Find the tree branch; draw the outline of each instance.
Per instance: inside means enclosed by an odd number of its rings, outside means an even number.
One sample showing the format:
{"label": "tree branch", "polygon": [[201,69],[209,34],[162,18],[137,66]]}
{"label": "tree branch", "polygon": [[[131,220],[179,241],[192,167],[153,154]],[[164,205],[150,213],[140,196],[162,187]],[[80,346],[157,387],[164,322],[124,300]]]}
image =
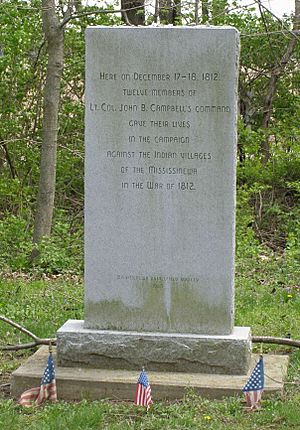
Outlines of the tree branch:
{"label": "tree branch", "polygon": [[281,338],[266,336],[252,336],[252,342],[255,343],[259,343],[274,344],[291,346],[295,347],[300,348],[300,341],[291,339],[289,338]]}
{"label": "tree branch", "polygon": [[75,3],[77,3],[73,0],[69,0],[67,6],[66,12],[63,15],[63,20],[70,20],[70,18],[72,14],[73,9],[75,8]]}
{"label": "tree branch", "polygon": [[[18,323],[4,316],[0,315],[0,320],[10,325],[19,330],[23,333],[26,334],[34,340],[33,342],[23,344],[11,345],[0,346],[0,351],[8,351],[26,349],[32,348],[39,345],[50,345],[48,344],[56,345],[58,339],[54,338],[41,338],[37,336],[27,329]],[[267,336],[252,336],[252,343],[259,343],[274,344],[291,346],[295,347],[300,348],[300,341],[288,338],[282,338]]]}
{"label": "tree branch", "polygon": [[127,12],[125,11],[124,10],[123,14],[125,21],[128,26],[133,26],[133,24],[131,24],[128,18]]}
{"label": "tree branch", "polygon": [[[296,32],[289,29],[280,18],[276,15],[268,8],[263,4],[261,2],[261,7],[263,8],[275,18],[282,26],[286,28],[287,32],[293,36],[296,40],[299,40],[299,38]],[[295,11],[295,18],[298,19],[299,19],[299,12],[296,10]],[[256,4],[260,4],[260,0],[254,0]],[[297,1],[299,4],[299,0],[295,0],[296,9],[297,9]]]}
{"label": "tree branch", "polygon": [[141,5],[133,7],[124,9],[115,9],[117,10],[110,9],[106,9],[90,11],[74,15],[71,15],[65,18],[60,25],[60,27],[62,27],[66,25],[70,20],[79,18],[92,15],[105,14],[125,13],[129,11],[140,9],[143,7]]}
{"label": "tree branch", "polygon": [[55,346],[56,342],[56,338],[40,338],[30,331],[21,325],[10,319],[4,316],[0,315],[0,320],[10,325],[25,334],[32,338],[34,341],[30,343],[14,345],[10,345],[0,346],[0,350],[3,351],[8,351],[26,349],[32,348],[39,345],[49,345],[50,343]]}
{"label": "tree branch", "polygon": [[[292,33],[294,37],[290,39],[288,45],[284,54],[280,60],[273,68],[271,71],[268,90],[264,103],[264,108],[262,126],[263,129],[268,129],[270,121],[273,110],[273,104],[277,90],[278,82],[280,77],[284,72],[288,63],[291,58],[298,41],[300,40],[298,36],[297,36]],[[300,28],[300,0],[295,0],[295,14],[293,22],[293,31],[298,31]],[[270,158],[270,144],[268,139],[263,139],[261,143],[261,152],[263,156],[263,162],[266,163]],[[261,5],[260,0],[257,0],[259,5]],[[267,8],[264,9],[268,10]]]}
{"label": "tree branch", "polygon": [[15,351],[27,349],[31,349],[37,346],[44,345],[52,345],[56,345],[56,338],[46,338],[44,339],[39,339],[34,342],[22,344],[10,345],[0,346],[0,351]]}
{"label": "tree branch", "polygon": [[7,162],[9,166],[12,178],[14,179],[19,176],[18,175],[16,170],[9,153],[7,146],[5,142],[1,141],[0,144],[0,146],[2,146],[5,156]]}
{"label": "tree branch", "polygon": [[30,337],[35,340],[37,340],[37,336],[35,335],[31,332],[19,324],[8,318],[1,315],[0,316],[0,320],[1,320],[16,328],[25,334],[26,334]]}

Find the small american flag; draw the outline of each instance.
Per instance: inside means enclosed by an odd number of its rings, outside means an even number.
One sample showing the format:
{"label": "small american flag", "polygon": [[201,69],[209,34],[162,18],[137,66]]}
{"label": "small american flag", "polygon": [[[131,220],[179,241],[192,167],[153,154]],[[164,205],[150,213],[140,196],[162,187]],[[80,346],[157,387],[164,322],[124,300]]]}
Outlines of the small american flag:
{"label": "small american flag", "polygon": [[48,359],[47,365],[45,369],[44,374],[39,387],[32,388],[28,390],[21,394],[19,401],[20,404],[25,407],[29,407],[35,405],[39,405],[47,400],[53,401],[57,401],[57,396],[55,376],[55,371],[53,359],[52,355],[50,352]]}
{"label": "small american flag", "polygon": [[149,383],[148,378],[144,370],[142,370],[137,383],[135,400],[135,404],[145,406],[146,406],[148,410],[150,406],[153,402],[151,396],[151,388]]}
{"label": "small american flag", "polygon": [[243,389],[243,391],[245,394],[248,406],[253,410],[259,408],[259,403],[261,399],[264,387],[264,368],[263,357],[261,356],[250,376],[246,384]]}

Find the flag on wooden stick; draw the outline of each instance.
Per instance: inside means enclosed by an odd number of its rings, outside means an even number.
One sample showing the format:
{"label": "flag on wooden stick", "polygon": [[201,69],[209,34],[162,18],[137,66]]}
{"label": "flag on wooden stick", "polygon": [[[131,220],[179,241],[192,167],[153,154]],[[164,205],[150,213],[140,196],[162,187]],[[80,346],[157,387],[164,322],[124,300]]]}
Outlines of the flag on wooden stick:
{"label": "flag on wooden stick", "polygon": [[148,410],[150,406],[153,402],[151,396],[151,388],[146,373],[143,369],[140,375],[137,383],[135,400],[135,404],[145,406],[146,406]]}
{"label": "flag on wooden stick", "polygon": [[55,378],[55,369],[52,354],[50,351],[49,355],[47,365],[45,369],[44,374],[39,387],[32,388],[28,390],[21,394],[19,401],[20,404],[25,407],[31,407],[29,406],[39,405],[47,400],[52,401],[56,401],[57,399],[56,383]]}
{"label": "flag on wooden stick", "polygon": [[245,394],[248,406],[253,410],[259,408],[259,404],[261,399],[264,387],[264,368],[263,357],[262,354],[250,376],[246,384],[243,389],[243,391]]}

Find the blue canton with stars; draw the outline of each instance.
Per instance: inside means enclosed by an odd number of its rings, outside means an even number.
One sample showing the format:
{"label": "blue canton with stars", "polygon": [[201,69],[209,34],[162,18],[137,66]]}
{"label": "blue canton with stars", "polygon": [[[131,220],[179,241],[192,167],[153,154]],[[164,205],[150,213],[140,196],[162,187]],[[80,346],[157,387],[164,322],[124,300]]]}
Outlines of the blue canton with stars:
{"label": "blue canton with stars", "polygon": [[149,382],[146,374],[143,370],[139,376],[138,383],[144,385],[142,386],[147,387],[149,386]]}
{"label": "blue canton with stars", "polygon": [[263,358],[261,357],[259,361],[257,363],[251,375],[244,388],[243,389],[244,392],[252,391],[263,390],[264,386],[264,371]]}
{"label": "blue canton with stars", "polygon": [[50,354],[48,358],[48,361],[47,366],[44,372],[43,379],[42,377],[41,385],[43,385],[51,383],[55,378],[55,373],[54,364],[52,356],[52,354]]}

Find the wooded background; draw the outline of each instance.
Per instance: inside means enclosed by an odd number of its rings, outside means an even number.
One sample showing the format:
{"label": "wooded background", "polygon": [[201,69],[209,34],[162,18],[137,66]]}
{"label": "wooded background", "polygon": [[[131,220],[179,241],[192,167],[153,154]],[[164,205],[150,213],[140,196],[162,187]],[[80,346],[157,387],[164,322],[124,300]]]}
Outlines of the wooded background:
{"label": "wooded background", "polygon": [[259,5],[259,13],[255,14],[252,6],[242,7],[239,1],[218,0],[187,2],[176,0],[156,0],[151,9],[140,0],[121,0],[121,9],[113,6],[84,6],[80,0],[1,0],[0,5],[0,100],[1,106],[0,153],[0,232],[1,236],[0,265],[3,271],[35,271],[39,273],[81,273],[83,266],[83,203],[84,113],[84,30],[89,25],[150,25],[154,23],[181,25],[233,25],[241,32],[241,50],[239,92],[238,186],[237,225],[237,245],[245,252],[250,252],[251,244],[257,242],[291,261],[299,257],[300,223],[299,219],[300,167],[299,93],[300,83],[299,63],[300,53],[300,0],[295,0],[294,15],[278,18],[258,0],[250,3]]}

